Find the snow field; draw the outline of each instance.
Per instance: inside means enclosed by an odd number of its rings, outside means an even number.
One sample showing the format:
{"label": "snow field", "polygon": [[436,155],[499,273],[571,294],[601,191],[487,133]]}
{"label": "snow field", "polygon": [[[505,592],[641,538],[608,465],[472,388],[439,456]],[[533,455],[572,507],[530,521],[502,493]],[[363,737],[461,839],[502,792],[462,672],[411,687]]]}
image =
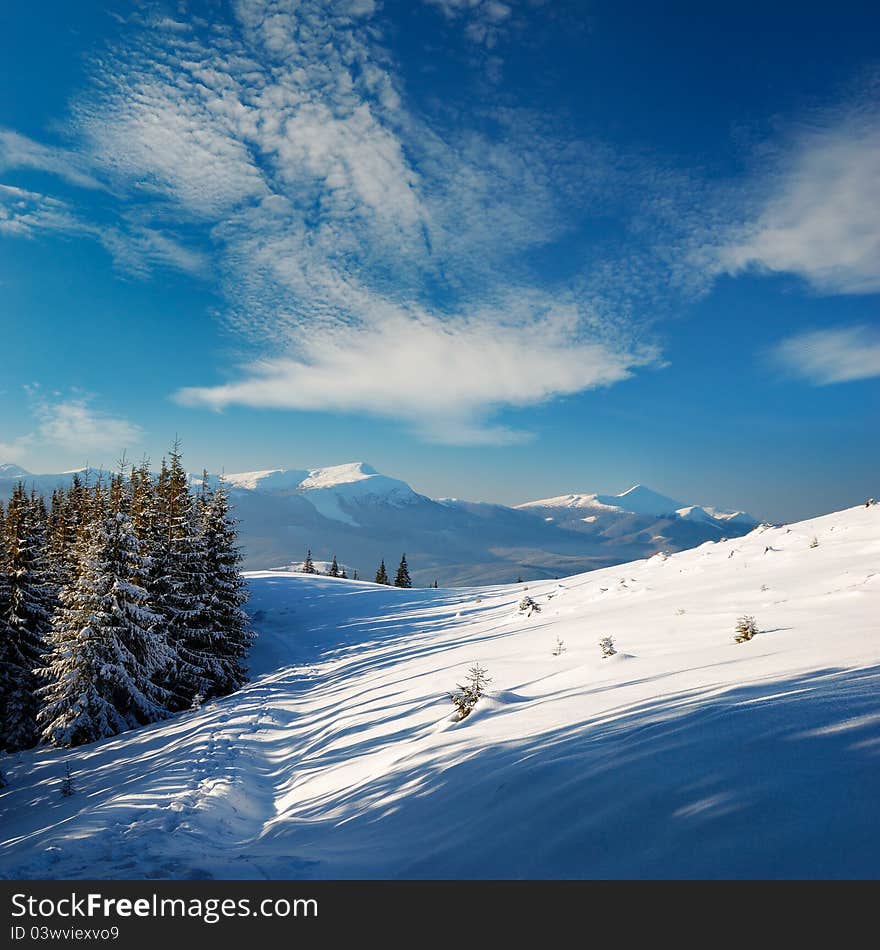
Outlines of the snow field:
{"label": "snow field", "polygon": [[[880,507],[852,509],[783,528],[759,528],[744,537],[556,581],[461,590],[401,590],[321,577],[258,571],[250,576],[254,625],[261,635],[252,655],[253,682],[233,696],[168,721],[72,751],[42,749],[5,758],[8,787],[0,792],[0,874],[12,877],[383,877],[875,877],[880,849],[876,804],[880,783]],[[478,660],[494,680],[473,713],[456,724],[447,695]],[[761,633],[746,645],[733,643],[734,622],[741,614],[754,614]],[[516,610],[525,588],[542,609],[528,618]],[[74,796],[58,794],[66,761],[74,774]],[[598,639],[612,635],[619,654],[602,660]]]}

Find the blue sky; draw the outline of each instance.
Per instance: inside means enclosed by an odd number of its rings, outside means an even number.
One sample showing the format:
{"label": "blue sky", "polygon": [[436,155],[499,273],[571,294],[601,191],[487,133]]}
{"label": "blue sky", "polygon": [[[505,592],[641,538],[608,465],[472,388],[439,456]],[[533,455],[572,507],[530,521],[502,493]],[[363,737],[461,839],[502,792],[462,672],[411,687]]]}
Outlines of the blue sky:
{"label": "blue sky", "polygon": [[319,466],[360,458],[430,494],[513,502],[571,491],[621,491],[638,481],[685,501],[745,508],[775,521],[806,516],[877,496],[880,371],[880,65],[875,43],[880,16],[865,4],[838,4],[823,13],[787,4],[740,4],[725,13],[702,5],[541,2],[537,0],[239,0],[233,3],[15,4],[0,10],[0,307],[4,354],[0,406],[0,458],[41,472],[161,453],[178,433],[190,466],[222,470]]}

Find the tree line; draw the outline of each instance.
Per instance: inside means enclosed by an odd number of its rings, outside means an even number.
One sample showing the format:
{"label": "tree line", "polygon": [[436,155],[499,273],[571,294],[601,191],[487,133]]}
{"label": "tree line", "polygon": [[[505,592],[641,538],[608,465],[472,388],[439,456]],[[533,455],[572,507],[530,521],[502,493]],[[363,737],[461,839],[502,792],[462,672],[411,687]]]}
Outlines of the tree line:
{"label": "tree line", "polygon": [[89,481],[75,473],[68,488],[54,491],[49,502],[19,482],[5,508],[0,503],[0,750],[15,751],[43,742],[67,748],[108,737],[231,692],[247,681],[245,659],[253,639],[243,608],[247,598],[235,523],[224,486],[210,487],[206,474],[200,485],[191,486],[177,443],[154,476],[147,461],[131,470]]}
{"label": "tree line", "polygon": [[[388,574],[383,558],[375,576],[375,583],[390,586],[410,589],[412,585],[405,552],[401,558],[393,585]],[[339,567],[336,555],[333,554],[330,566],[325,575],[346,580],[348,576],[344,568]],[[308,549],[306,558],[300,572],[310,574],[319,574],[312,557],[311,549]],[[352,580],[359,580],[358,573],[355,569],[352,576]],[[437,587],[436,579],[432,586]]]}

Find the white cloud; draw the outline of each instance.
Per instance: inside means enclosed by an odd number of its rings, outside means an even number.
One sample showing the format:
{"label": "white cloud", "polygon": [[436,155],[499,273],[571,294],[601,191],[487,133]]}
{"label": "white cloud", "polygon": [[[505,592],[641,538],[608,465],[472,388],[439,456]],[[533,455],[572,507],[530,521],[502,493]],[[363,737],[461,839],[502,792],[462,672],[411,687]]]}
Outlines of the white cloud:
{"label": "white cloud", "polygon": [[184,389],[178,397],[183,403],[221,408],[230,404],[316,411],[339,410],[405,420],[429,440],[455,443],[505,442],[520,438],[523,434],[485,424],[486,417],[494,407],[534,405],[553,396],[611,384],[627,378],[634,367],[656,360],[656,353],[648,349],[625,353],[597,340],[584,339],[580,333],[581,319],[572,305],[551,309],[536,319],[533,309],[512,303],[502,311],[483,310],[470,317],[442,322],[424,313],[409,315],[389,305],[385,320],[376,327],[337,332],[304,340],[297,358],[268,358],[245,367],[246,378],[222,386]]}
{"label": "white cloud", "polygon": [[843,118],[822,122],[799,134],[761,189],[765,192],[758,215],[720,253],[721,267],[734,273],[750,268],[801,275],[819,292],[831,294],[859,294],[880,292],[880,113],[864,110],[847,113]]}
{"label": "white cloud", "polygon": [[28,434],[15,439],[10,442],[0,442],[0,464],[13,463],[17,463],[25,459],[29,451],[33,444],[34,440],[32,435]]}
{"label": "white cloud", "polygon": [[48,399],[37,396],[34,411],[38,424],[36,432],[27,438],[56,448],[79,453],[93,451],[111,451],[121,453],[139,442],[143,433],[137,425],[93,406],[93,397],[77,396],[65,399]]}
{"label": "white cloud", "polygon": [[493,49],[505,35],[505,29],[512,17],[516,0],[505,2],[498,0],[424,0],[425,3],[440,10],[446,18],[452,20],[463,19],[465,24],[465,36],[472,42]]}
{"label": "white cloud", "polygon": [[48,450],[54,455],[61,451],[87,462],[89,452],[114,453],[114,458],[141,445],[144,433],[139,426],[109,411],[95,406],[96,397],[78,392],[65,395],[59,392],[47,393],[37,384],[24,386],[29,405],[29,431],[10,441],[0,441],[0,462],[22,462],[35,453]]}
{"label": "white cloud", "polygon": [[13,131],[0,129],[0,172],[16,168],[34,168],[57,175],[78,186],[91,189],[102,188],[101,184],[83,166],[82,158],[75,152],[60,148],[43,145]]}
{"label": "white cloud", "polygon": [[67,205],[63,202],[50,196],[5,184],[0,184],[0,235],[30,237],[41,231],[52,231],[71,232],[79,229],[79,224]]}
{"label": "white cloud", "polygon": [[131,225],[127,228],[107,227],[95,230],[95,235],[112,256],[115,264],[119,269],[133,276],[144,278],[150,275],[156,266],[163,265],[193,275],[205,275],[210,269],[209,258],[202,252],[187,247],[168,234],[150,227]]}
{"label": "white cloud", "polygon": [[855,326],[846,328],[810,331],[796,335],[782,341],[774,347],[771,353],[772,359],[790,373],[819,385],[846,382],[880,376],[880,329],[863,326]]}
{"label": "white cloud", "polygon": [[[669,282],[665,262],[644,256],[615,260],[597,243],[579,262],[565,243],[592,215],[629,207],[644,235],[646,215],[642,200],[663,176],[624,165],[607,147],[573,140],[544,115],[507,108],[469,120],[442,107],[430,117],[412,110],[381,41],[370,0],[236,0],[234,22],[189,30],[143,17],[126,42],[94,63],[94,83],[75,101],[70,127],[81,161],[119,202],[114,219],[100,226],[77,224],[107,248],[117,266],[138,277],[158,266],[218,275],[228,302],[225,322],[239,334],[248,354],[239,361],[239,381],[219,387],[188,386],[180,398],[192,404],[268,406],[374,412],[401,419],[432,439],[500,442],[522,437],[492,423],[493,413],[625,379],[633,369],[658,359],[654,349],[632,345],[630,298],[638,295],[645,310],[653,309],[652,289]],[[446,3],[444,8],[495,31],[508,28],[516,13],[512,3]],[[554,247],[572,257],[570,278],[554,287],[545,277],[540,257]]]}

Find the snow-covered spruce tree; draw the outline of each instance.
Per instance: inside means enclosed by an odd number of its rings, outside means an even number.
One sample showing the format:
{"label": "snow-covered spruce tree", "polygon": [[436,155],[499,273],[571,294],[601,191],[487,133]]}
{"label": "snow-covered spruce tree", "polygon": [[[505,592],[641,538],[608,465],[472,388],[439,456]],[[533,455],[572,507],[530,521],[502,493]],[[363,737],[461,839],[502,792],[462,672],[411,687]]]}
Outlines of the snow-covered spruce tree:
{"label": "snow-covered spruce tree", "polygon": [[448,695],[459,713],[459,719],[464,719],[473,709],[484,692],[486,687],[492,680],[487,674],[487,670],[478,663],[474,663],[469,670],[465,684],[457,684],[457,689]]}
{"label": "snow-covered spruce tree", "polygon": [[243,662],[254,639],[243,608],[248,596],[245,582],[239,568],[242,558],[237,542],[236,524],[231,514],[227,491],[222,482],[217,488],[204,496],[202,515],[204,556],[206,572],[205,618],[207,623],[210,649],[214,661],[209,692],[200,694],[202,701],[213,696],[224,695],[241,687],[247,680],[247,669]]}
{"label": "snow-covered spruce tree", "polygon": [[335,577],[340,577],[340,572],[336,556],[337,555],[333,554],[332,561],[329,569],[328,570],[328,576]]}
{"label": "snow-covered spruce tree", "polygon": [[61,605],[52,622],[51,649],[39,674],[45,683],[38,692],[43,704],[38,716],[42,739],[57,746],[70,747],[104,738],[165,716],[166,693],[154,680],[168,662],[167,647],[155,629],[160,619],[148,606],[148,592],[142,585],[148,566],[128,515],[116,498],[106,511],[100,512],[82,532],[76,546],[78,568],[75,582],[61,592]]}
{"label": "snow-covered spruce tree", "polygon": [[316,574],[317,570],[314,565],[310,547],[307,552],[307,557],[303,564],[302,571],[303,573],[312,574]]}
{"label": "snow-covered spruce tree", "polygon": [[530,596],[525,595],[519,603],[518,609],[521,613],[525,613],[528,618],[534,613],[540,612],[541,608]]}
{"label": "snow-covered spruce tree", "polygon": [[394,586],[401,588],[411,588],[412,584],[406,559],[406,554],[403,553],[395,579]]}
{"label": "snow-covered spruce tree", "polygon": [[149,468],[149,461],[145,458],[138,466],[133,468],[130,475],[130,486],[129,511],[135,534],[148,545],[155,536],[156,508],[156,494],[153,476]]}
{"label": "snow-covered spruce tree", "polygon": [[606,636],[599,639],[598,644],[602,651],[602,658],[608,658],[615,655],[617,651],[614,645],[613,637],[609,636]]}
{"label": "snow-covered spruce tree", "polygon": [[45,553],[45,526],[39,522],[45,509],[28,496],[20,482],[14,491],[6,512],[0,547],[0,563],[3,577],[0,583],[0,748],[10,752],[29,747],[36,743],[36,669],[40,666],[50,622],[54,588],[49,582]]}
{"label": "snow-covered spruce tree", "polygon": [[735,627],[735,632],[734,639],[737,644],[751,640],[758,632],[757,624],[754,618],[745,614],[737,620]]}
{"label": "snow-covered spruce tree", "polygon": [[169,693],[170,708],[177,710],[190,708],[196,695],[208,696],[213,693],[215,684],[223,681],[224,673],[212,651],[212,635],[207,602],[207,577],[203,534],[198,503],[190,492],[187,475],[182,465],[179,443],[174,443],[167,462],[163,461],[156,487],[156,512],[149,587],[152,607],[162,618],[156,630],[167,642],[171,652],[170,662],[159,682]]}
{"label": "snow-covered spruce tree", "polygon": [[47,529],[47,554],[50,572],[54,583],[59,591],[71,581],[74,561],[73,552],[75,532],[68,516],[65,491],[57,489],[52,492],[49,510]]}
{"label": "snow-covered spruce tree", "polygon": [[375,582],[377,584],[390,585],[390,580],[384,563],[384,559],[382,559],[379,567],[376,573]]}

